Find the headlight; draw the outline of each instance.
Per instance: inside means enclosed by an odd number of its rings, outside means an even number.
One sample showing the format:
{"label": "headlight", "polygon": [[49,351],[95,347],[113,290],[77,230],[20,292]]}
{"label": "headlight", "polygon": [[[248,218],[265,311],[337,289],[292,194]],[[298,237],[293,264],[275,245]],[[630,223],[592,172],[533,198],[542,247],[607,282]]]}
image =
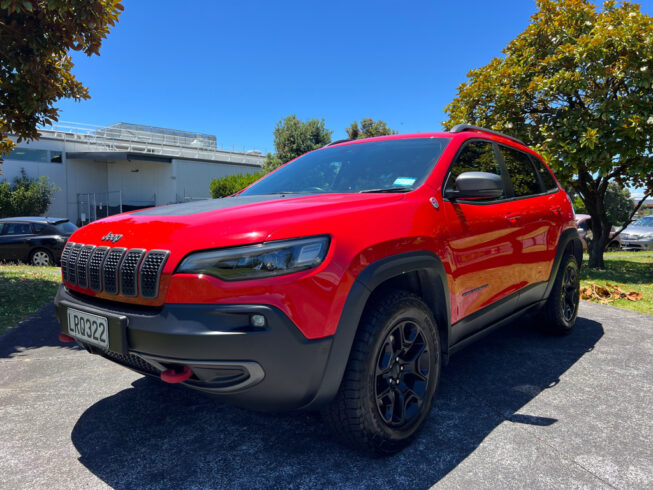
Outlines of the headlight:
{"label": "headlight", "polygon": [[329,238],[325,236],[268,242],[254,245],[209,251],[192,253],[183,260],[177,269],[177,273],[205,274],[214,276],[227,281],[254,279],[283,275],[305,270],[315,267],[323,261],[328,250]]}

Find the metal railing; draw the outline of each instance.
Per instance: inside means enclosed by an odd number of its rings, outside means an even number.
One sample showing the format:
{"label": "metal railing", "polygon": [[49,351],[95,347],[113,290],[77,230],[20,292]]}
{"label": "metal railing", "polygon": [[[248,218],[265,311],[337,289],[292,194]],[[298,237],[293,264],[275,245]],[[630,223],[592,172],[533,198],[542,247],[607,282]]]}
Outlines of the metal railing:
{"label": "metal railing", "polygon": [[[42,136],[73,143],[79,146],[86,146],[88,151],[127,152],[174,157],[247,164],[254,165],[262,165],[267,150],[261,147],[215,142],[215,148],[212,140],[207,144],[208,138],[192,138],[193,133],[151,127],[152,131],[128,128],[124,128],[117,125],[109,126],[100,126],[62,121],[47,127],[38,128]],[[170,134],[163,132],[167,130]]]}
{"label": "metal railing", "polygon": [[99,219],[123,212],[122,191],[110,191],[102,193],[81,193],[77,195],[78,209],[78,224],[82,226]]}

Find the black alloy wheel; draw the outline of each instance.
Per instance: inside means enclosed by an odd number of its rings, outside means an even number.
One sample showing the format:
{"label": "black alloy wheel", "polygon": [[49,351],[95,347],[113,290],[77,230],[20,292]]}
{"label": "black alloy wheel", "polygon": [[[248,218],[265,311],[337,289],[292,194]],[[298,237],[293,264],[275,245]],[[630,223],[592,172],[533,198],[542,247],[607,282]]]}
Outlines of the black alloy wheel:
{"label": "black alloy wheel", "polygon": [[575,318],[579,306],[580,292],[580,285],[578,269],[575,263],[568,263],[564,271],[561,288],[563,316],[566,322],[570,322]]}
{"label": "black alloy wheel", "polygon": [[579,264],[575,256],[571,253],[567,253],[562,260],[550,294],[542,312],[540,323],[544,330],[554,334],[563,335],[570,333],[574,327],[578,313],[580,301],[580,269]]}
{"label": "black alloy wheel", "polygon": [[336,437],[346,444],[380,455],[393,454],[410,444],[424,426],[433,405],[441,366],[441,351],[439,333],[433,313],[423,299],[411,292],[403,290],[389,290],[376,294],[369,302],[358,328],[339,390],[334,400],[322,409],[323,418]]}
{"label": "black alloy wheel", "polygon": [[385,423],[392,427],[402,428],[411,424],[421,412],[424,402],[431,373],[430,364],[430,353],[422,328],[419,324],[409,320],[405,320],[397,324],[387,335],[378,354],[375,372],[375,395],[378,411]]}

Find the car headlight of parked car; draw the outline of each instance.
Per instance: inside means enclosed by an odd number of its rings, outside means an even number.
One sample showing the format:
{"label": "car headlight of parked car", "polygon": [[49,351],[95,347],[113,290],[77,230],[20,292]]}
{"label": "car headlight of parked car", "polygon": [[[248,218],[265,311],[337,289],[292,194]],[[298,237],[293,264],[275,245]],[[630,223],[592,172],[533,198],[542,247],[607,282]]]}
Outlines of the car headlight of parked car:
{"label": "car headlight of parked car", "polygon": [[329,245],[329,237],[324,236],[277,241],[239,247],[217,250],[192,253],[184,259],[177,269],[176,273],[206,274],[228,281],[256,279],[289,274],[309,269],[317,266],[322,263],[327,253]]}

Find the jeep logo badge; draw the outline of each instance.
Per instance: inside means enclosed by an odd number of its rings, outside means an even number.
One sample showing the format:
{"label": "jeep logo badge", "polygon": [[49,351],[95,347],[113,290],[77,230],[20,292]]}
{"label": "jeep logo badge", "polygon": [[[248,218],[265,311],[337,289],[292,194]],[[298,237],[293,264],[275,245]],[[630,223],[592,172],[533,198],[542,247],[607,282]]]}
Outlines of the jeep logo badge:
{"label": "jeep logo badge", "polygon": [[102,241],[110,241],[114,243],[115,243],[120,240],[123,236],[122,234],[112,234],[110,231],[109,233],[101,238]]}

